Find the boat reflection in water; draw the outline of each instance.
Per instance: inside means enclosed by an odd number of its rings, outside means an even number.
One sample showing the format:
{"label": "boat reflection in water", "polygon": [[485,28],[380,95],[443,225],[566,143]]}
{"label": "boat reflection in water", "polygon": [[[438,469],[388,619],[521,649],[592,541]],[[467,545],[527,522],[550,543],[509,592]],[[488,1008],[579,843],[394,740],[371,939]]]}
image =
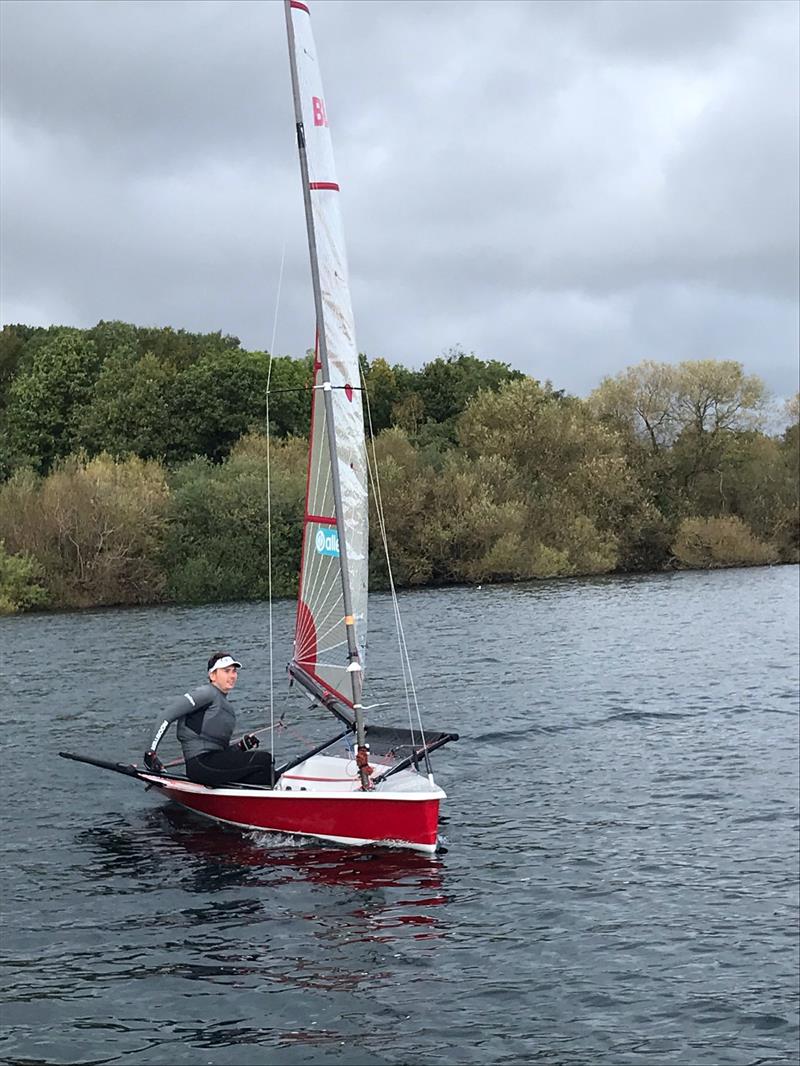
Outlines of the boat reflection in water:
{"label": "boat reflection in water", "polygon": [[441,908],[450,901],[444,890],[445,868],[442,859],[396,848],[344,848],[309,839],[239,830],[211,824],[174,803],[164,807],[144,811],[143,823],[93,829],[81,834],[81,844],[95,852],[86,872],[87,888],[95,881],[99,891],[108,892],[110,882],[124,879],[130,892],[130,882],[166,878],[172,889],[206,897],[199,907],[190,907],[192,919],[198,924],[218,923],[222,915],[229,926],[264,921],[272,924],[279,915],[287,922],[308,921],[316,926],[315,937],[340,947],[357,943],[389,944],[399,940],[428,940],[443,937]]}
{"label": "boat reflection in water", "polygon": [[299,882],[346,890],[350,903],[357,905],[338,915],[340,925],[350,919],[358,920],[347,940],[390,942],[400,929],[407,929],[414,939],[427,939],[438,936],[435,909],[448,902],[443,890],[443,865],[441,860],[410,851],[386,848],[362,849],[344,848],[280,834],[248,833],[208,825],[177,805],[171,805],[161,811],[161,822],[170,825],[172,839],[205,863],[195,874],[200,890],[204,882],[226,882],[230,877],[249,873],[250,877],[268,874],[264,882],[273,888]]}

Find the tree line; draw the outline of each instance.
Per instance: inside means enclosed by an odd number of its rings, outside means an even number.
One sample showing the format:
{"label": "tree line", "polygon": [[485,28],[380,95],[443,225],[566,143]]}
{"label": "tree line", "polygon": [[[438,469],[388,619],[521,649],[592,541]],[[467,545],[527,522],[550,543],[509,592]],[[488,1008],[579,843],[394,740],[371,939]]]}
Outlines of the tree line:
{"label": "tree line", "polygon": [[[700,360],[671,365],[646,361],[602,382],[585,401],[493,361],[455,350],[415,370],[361,357],[394,578],[399,586],[518,580],[552,576],[800,561],[798,403],[791,404],[781,433],[766,432],[767,395],[763,382],[732,361]],[[296,359],[243,350],[236,337],[101,322],[91,330],[5,326],[0,335],[0,610],[264,598],[267,593],[267,444],[271,448],[272,594],[294,594],[299,560],[312,372],[311,355]],[[370,565],[373,588],[387,584],[385,555],[374,542]],[[371,537],[376,538],[379,522],[371,514]]]}

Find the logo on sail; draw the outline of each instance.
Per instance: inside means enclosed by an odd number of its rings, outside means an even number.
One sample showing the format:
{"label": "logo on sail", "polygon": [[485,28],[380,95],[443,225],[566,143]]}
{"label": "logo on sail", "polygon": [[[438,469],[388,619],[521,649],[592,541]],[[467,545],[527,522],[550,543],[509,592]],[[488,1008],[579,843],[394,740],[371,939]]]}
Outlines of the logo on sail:
{"label": "logo on sail", "polygon": [[326,556],[339,557],[339,545],[338,532],[335,530],[330,530],[318,529],[315,539],[315,546],[318,553]]}
{"label": "logo on sail", "polygon": [[313,121],[315,126],[328,126],[328,122],[324,100],[316,96],[312,96]]}

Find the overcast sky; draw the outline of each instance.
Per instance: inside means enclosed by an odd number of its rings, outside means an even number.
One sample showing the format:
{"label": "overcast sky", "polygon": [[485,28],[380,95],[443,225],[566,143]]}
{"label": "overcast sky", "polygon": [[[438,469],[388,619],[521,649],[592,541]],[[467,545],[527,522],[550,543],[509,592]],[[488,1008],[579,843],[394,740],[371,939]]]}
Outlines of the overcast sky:
{"label": "overcast sky", "polygon": [[[342,195],[358,347],[369,356],[417,367],[454,347],[499,360],[583,396],[605,376],[644,359],[734,358],[762,377],[778,397],[798,389],[798,3],[786,0],[310,0]],[[313,315],[282,6],[278,0],[56,0],[3,0],[2,16],[2,322],[91,326],[101,319],[235,334],[246,348],[271,348],[282,257],[285,261],[274,351],[298,356],[313,343]]]}

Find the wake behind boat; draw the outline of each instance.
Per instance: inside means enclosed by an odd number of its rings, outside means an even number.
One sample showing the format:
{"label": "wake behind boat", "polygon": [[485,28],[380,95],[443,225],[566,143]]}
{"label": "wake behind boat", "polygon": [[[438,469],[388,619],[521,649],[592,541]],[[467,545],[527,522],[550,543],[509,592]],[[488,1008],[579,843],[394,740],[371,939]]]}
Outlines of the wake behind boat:
{"label": "wake behind boat", "polygon": [[244,828],[298,834],[351,845],[388,844],[430,853],[437,848],[439,806],[446,793],[435,783],[429,754],[457,737],[455,733],[425,731],[422,724],[395,599],[410,728],[396,729],[366,723],[363,696],[367,638],[368,553],[368,470],[361,382],[349,288],[347,264],[327,111],[311,28],[309,4],[300,0],[284,0],[295,116],[314,298],[316,337],[310,440],[294,650],[288,673],[314,705],[327,709],[341,724],[336,735],[276,769],[274,785],[200,785],[183,776],[66,753],[61,755],[137,778],[183,806],[209,818]]}

